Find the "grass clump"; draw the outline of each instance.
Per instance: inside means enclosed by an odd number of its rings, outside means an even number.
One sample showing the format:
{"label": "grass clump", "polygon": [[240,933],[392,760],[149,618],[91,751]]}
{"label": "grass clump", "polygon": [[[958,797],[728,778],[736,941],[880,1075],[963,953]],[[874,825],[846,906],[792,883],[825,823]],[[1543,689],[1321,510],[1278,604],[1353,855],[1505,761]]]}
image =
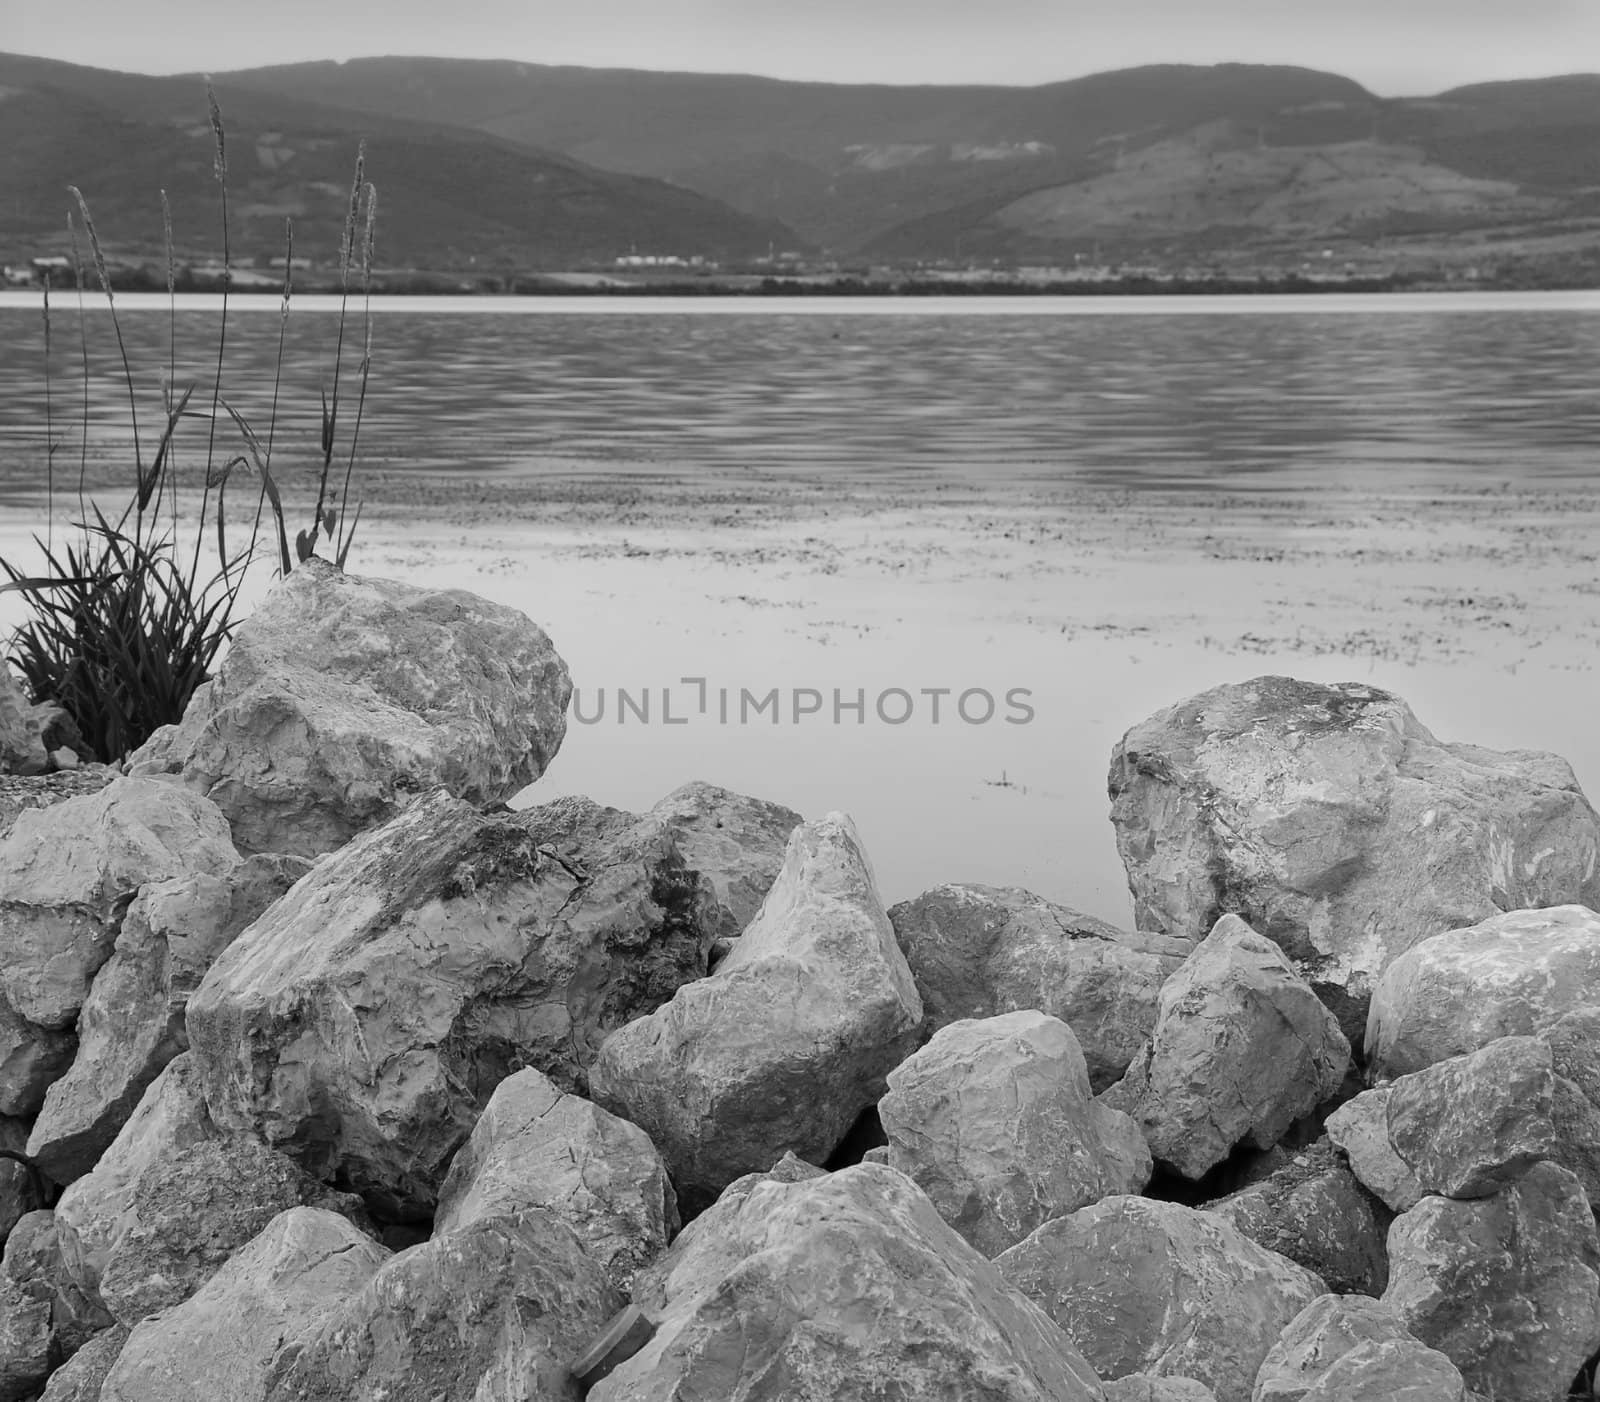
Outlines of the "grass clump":
{"label": "grass clump", "polygon": [[[0,591],[21,593],[28,615],[9,640],[9,658],[34,702],[59,706],[86,759],[118,762],[160,727],[178,721],[197,689],[209,679],[236,622],[236,608],[266,522],[271,524],[278,574],[285,575],[325,545],[343,569],[361,513],[346,514],[371,364],[370,300],[377,191],[365,178],[365,145],[358,151],[341,249],[341,294],[332,386],[322,394],[318,489],[310,520],[291,537],[273,462],[286,334],[292,299],[293,226],[285,219],[284,273],[276,366],[269,419],[261,431],[223,395],[231,273],[225,126],[211,84],[206,87],[220,204],[224,275],[215,369],[206,395],[195,384],[176,390],[176,261],[168,201],[161,192],[169,303],[168,372],[153,452],[140,428],[138,395],[101,243],[85,196],[70,186],[77,210],[68,219],[78,306],[83,379],[83,425],[77,489],[78,514],[66,544],[55,543],[56,452],[51,367],[51,288],[46,277],[44,302],[47,530],[34,538],[44,565],[39,571],[0,557]],[[109,512],[87,494],[89,367],[83,298],[85,278],[79,240],[80,222],[115,333],[132,430],[133,472],[119,505]],[[347,309],[355,276],[363,299],[365,343],[359,366],[359,391],[347,445],[338,442]],[[229,484],[240,474],[255,478],[244,543],[231,542],[226,508]],[[206,425],[203,470],[179,471],[181,427],[196,418]],[[179,500],[185,474],[199,491],[186,519]]]}

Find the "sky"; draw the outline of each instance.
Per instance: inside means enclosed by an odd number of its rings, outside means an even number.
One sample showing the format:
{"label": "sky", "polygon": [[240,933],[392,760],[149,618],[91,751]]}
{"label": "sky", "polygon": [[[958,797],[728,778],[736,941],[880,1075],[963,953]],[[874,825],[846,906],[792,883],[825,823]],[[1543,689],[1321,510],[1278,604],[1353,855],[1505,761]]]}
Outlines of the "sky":
{"label": "sky", "polygon": [[511,59],[533,63],[745,73],[840,82],[1034,84],[1153,62],[1290,63],[1344,74],[1383,96],[1422,95],[1469,82],[1600,70],[1600,0],[561,0],[393,0],[375,5],[323,0],[55,0],[15,5],[0,32],[0,49],[146,73],[226,70],[282,62],[389,54]]}

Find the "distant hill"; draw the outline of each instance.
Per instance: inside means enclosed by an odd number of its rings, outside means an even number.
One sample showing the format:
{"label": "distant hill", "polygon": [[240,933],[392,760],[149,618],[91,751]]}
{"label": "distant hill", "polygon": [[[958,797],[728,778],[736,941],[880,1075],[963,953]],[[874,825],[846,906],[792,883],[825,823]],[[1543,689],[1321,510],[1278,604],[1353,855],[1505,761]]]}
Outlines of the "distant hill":
{"label": "distant hill", "polygon": [[[378,253],[383,262],[432,267],[568,266],[634,251],[744,257],[800,242],[794,232],[774,221],[742,214],[707,196],[656,179],[595,169],[564,154],[540,150],[470,128],[346,109],[245,87],[221,76],[216,83],[226,127],[233,243],[240,260],[281,253],[284,217],[294,218],[296,252],[330,264],[338,253],[358,142],[367,139],[367,175],[379,189]],[[148,78],[0,54],[0,245],[11,257],[62,248],[71,182],[83,189],[107,248],[129,255],[151,255],[161,247],[160,190],[168,190],[179,249],[214,254],[220,249],[212,135],[199,78]]]}

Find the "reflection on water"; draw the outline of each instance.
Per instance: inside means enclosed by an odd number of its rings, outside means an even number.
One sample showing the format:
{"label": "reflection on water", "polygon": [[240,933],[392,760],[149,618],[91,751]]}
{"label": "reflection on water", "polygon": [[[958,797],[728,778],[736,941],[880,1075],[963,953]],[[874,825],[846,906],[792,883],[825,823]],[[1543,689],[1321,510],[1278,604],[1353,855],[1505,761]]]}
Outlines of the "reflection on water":
{"label": "reflection on water", "polygon": [[[719,303],[713,316],[701,304],[511,303],[526,315],[488,315],[484,304],[385,307],[373,320],[373,363],[361,435],[367,465],[487,474],[563,463],[563,470],[812,473],[1046,481],[1061,478],[1138,484],[1292,485],[1295,480],[1376,482],[1400,469],[1408,482],[1478,476],[1555,483],[1591,472],[1600,431],[1600,298],[1560,299],[1340,298],[1194,299],[1182,307],[1123,298],[1124,315],[1082,315],[1073,302],[1000,306]],[[0,490],[37,477],[43,462],[42,326],[37,308],[0,302]],[[290,459],[315,458],[318,394],[331,380],[337,320],[331,311],[299,308],[291,316],[280,401],[280,441]],[[223,392],[259,424],[269,415],[280,319],[256,309],[229,321]],[[127,407],[106,315],[88,312],[93,458],[110,459],[126,436]],[[146,435],[153,435],[168,357],[169,322],[159,300],[124,312],[124,327],[139,380]],[[82,420],[77,313],[57,305],[53,360],[58,439]],[[216,351],[216,311],[183,309],[176,320],[176,382],[208,385]],[[344,371],[347,423],[361,350],[359,326],[346,336]]]}

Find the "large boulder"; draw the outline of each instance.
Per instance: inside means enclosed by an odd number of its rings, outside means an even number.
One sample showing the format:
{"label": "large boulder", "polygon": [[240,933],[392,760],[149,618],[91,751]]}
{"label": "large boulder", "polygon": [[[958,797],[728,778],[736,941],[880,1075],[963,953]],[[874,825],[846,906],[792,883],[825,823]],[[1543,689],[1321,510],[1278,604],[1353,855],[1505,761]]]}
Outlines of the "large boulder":
{"label": "large boulder", "polygon": [[35,1395],[49,1373],[53,1361],[51,1345],[50,1306],[47,1300],[29,1296],[10,1276],[0,1276],[0,1402],[24,1402]]}
{"label": "large boulder", "polygon": [[[675,816],[635,816],[573,798],[516,814],[486,814],[437,791],[324,860],[223,952],[187,1005],[187,1029],[217,1123],[261,1136],[326,1181],[340,1176],[387,1217],[427,1217],[450,1160],[502,1078],[529,1064],[569,1090],[587,1091],[589,1066],[608,1031],[657,1008],[685,982],[704,975],[711,942],[732,918],[712,879],[685,861]],[[754,841],[777,841],[765,828]]]}
{"label": "large boulder", "polygon": [[458,590],[425,589],[393,581],[358,578],[311,558],[282,580],[238,631],[216,676],[196,692],[178,726],[159,729],[130,759],[130,773],[176,773],[227,813],[240,849],[315,856],[394,816],[414,793],[440,787],[476,806],[502,802],[539,778],[563,740],[572,683],[549,638],[521,612]]}
{"label": "large boulder", "polygon": [[1582,1365],[1600,1346],[1600,1246],[1590,1206],[1574,1174],[1554,1163],[1539,1163],[1512,1186],[1491,1197],[1467,1200],[1430,1196],[1396,1219],[1389,1232],[1390,1282],[1383,1299],[1396,1310],[1412,1334],[1449,1357],[1473,1389],[1503,1402],[1558,1402]]}
{"label": "large boulder", "polygon": [[1364,1187],[1395,1213],[1402,1213],[1414,1206],[1425,1194],[1412,1169],[1398,1154],[1389,1140],[1387,1106],[1393,1087],[1386,1085],[1364,1091],[1345,1103],[1327,1117],[1324,1127],[1328,1138],[1345,1156],[1353,1174]]}
{"label": "large boulder", "polygon": [[644,1131],[577,1096],[567,1093],[532,1068],[515,1073],[496,1088],[466,1143],[457,1154],[440,1191],[433,1232],[439,1237],[481,1219],[537,1207],[550,1210],[569,1226],[619,1290],[628,1291],[638,1270],[660,1255],[680,1226],[675,1194],[659,1155]]}
{"label": "large boulder", "polygon": [[589,1402],[654,1402],[665,1397],[715,1397],[720,1402],[857,1402],[888,1397],[964,1402],[979,1397],[1016,1402],[1102,1402],[1102,1390],[1070,1338],[1006,1285],[994,1267],[951,1230],[909,1178],[879,1164],[862,1164],[833,1174],[786,1183],[767,1178],[754,1182],[730,1208],[690,1225],[664,1258],[640,1277],[657,1329],[644,1348],[589,1391]]}
{"label": "large boulder", "polygon": [[381,1269],[390,1254],[337,1214],[301,1206],[275,1216],[188,1300],[139,1324],[126,1339],[98,1394],[99,1402],[172,1402],[176,1399],[214,1399],[218,1402],[262,1402],[277,1355],[304,1343]]}
{"label": "large boulder", "polygon": [[53,1213],[42,1209],[28,1214],[15,1226],[5,1245],[3,1275],[29,1302],[47,1304],[48,1355],[53,1365],[75,1354],[92,1336],[114,1323],[108,1312],[79,1288],[68,1271],[61,1251],[57,1221]]}
{"label": "large boulder", "polygon": [[1585,1008],[1567,1014],[1540,1030],[1536,1039],[1550,1049],[1554,1082],[1551,1113],[1557,1148],[1551,1157],[1575,1173],[1591,1203],[1600,1202],[1600,1008]]}
{"label": "large boulder", "polygon": [[0,841],[8,835],[16,820],[23,812],[50,807],[72,798],[95,792],[121,777],[121,771],[105,765],[96,764],[72,770],[62,770],[25,777],[0,775]]}
{"label": "large boulder", "polygon": [[200,872],[143,886],[124,919],[110,959],[96,974],[77,1021],[77,1052],[67,1073],[50,1086],[28,1142],[28,1152],[55,1181],[67,1184],[93,1167],[157,1074],[189,1045],[184,1015],[188,999],[220,951],[309,868],[303,859],[262,854],[225,873]]}
{"label": "large boulder", "polygon": [[810,1161],[826,1161],[860,1114],[881,1096],[885,1077],[916,1045],[923,1010],[852,822],[840,813],[797,829],[790,838],[784,867],[756,918],[712,977],[684,985],[664,1006],[610,1034],[590,1072],[595,1100],[644,1128],[662,1152],[686,1210],[697,1211],[740,1175],[767,1167],[787,1149]]}
{"label": "large boulder", "polygon": [[1394,1307],[1361,1295],[1327,1294],[1316,1299],[1290,1321],[1265,1358],[1255,1380],[1252,1402],[1380,1402],[1462,1402],[1466,1386],[1458,1369],[1444,1356],[1415,1339]]}
{"label": "large boulder", "polygon": [[1099,1374],[1112,1379],[1136,1372],[1182,1375],[1212,1388],[1220,1402],[1248,1402],[1257,1370],[1286,1324],[1326,1288],[1319,1277],[1249,1240],[1216,1215],[1164,1201],[1122,1195],[1046,1223],[1024,1241],[994,1259],[998,1272],[1064,1328]]}
{"label": "large boulder", "polygon": [[946,884],[890,909],[889,916],[923,1001],[929,1033],[957,1020],[979,1019],[1024,1009],[1047,1013],[1070,1025],[1083,1050],[1092,1087],[1098,1093],[1119,1079],[1154,1027],[1159,989],[1189,950],[1172,951],[1174,941],[1134,935],[1018,888]]}
{"label": "large boulder", "polygon": [[24,1162],[28,1130],[26,1122],[0,1116],[0,1164],[0,1244],[23,1216],[43,1206],[48,1195],[48,1184],[33,1166]]}
{"label": "large boulder", "polygon": [[39,1402],[100,1402],[105,1381],[131,1332],[125,1326],[115,1325],[99,1332],[65,1363],[51,1374]]}
{"label": "large boulder", "polygon": [[1600,915],[1581,905],[1567,905],[1544,909],[1512,910],[1423,939],[1391,963],[1374,991],[1364,1040],[1369,1072],[1375,1078],[1391,1078],[1419,1071],[1437,1062],[1478,1049],[1502,1037],[1535,1035],[1567,1014],[1600,1004]]}
{"label": "large boulder", "polygon": [[1021,1241],[1041,1223],[1112,1195],[1138,1192],[1149,1180],[1152,1159],[1137,1126],[1125,1115],[1093,1101],[1084,1056],[1068,1024],[1040,1012],[1023,1011],[947,1024],[923,1047],[891,1072],[877,1110],[889,1141],[888,1165],[916,1180],[946,1221],[987,1258]]}
{"label": "large boulder", "polygon": [[1263,1149],[1273,1146],[1295,1120],[1338,1091],[1349,1065],[1349,1047],[1336,1022],[1278,947],[1235,916],[1224,916],[1186,962],[1162,986],[1154,1035],[1121,1082],[1103,1095],[1104,1102],[1129,1113],[1142,1128],[1155,1158],[1190,1179],[1198,1179],[1244,1141]]}
{"label": "large boulder", "polygon": [[1198,939],[1225,912],[1235,912],[1279,944],[1339,1015],[1347,1037],[1359,1037],[1373,985],[1391,963],[1419,940],[1517,908],[1600,902],[1600,822],[1565,760],[1532,750],[1503,752],[1437,741],[1399,697],[1361,684],[1320,685],[1282,677],[1265,677],[1194,696],[1132,728],[1114,750],[1109,783],[1118,846],[1128,873],[1138,928]]}
{"label": "large boulder", "polygon": [[485,1218],[391,1258],[343,1302],[325,1309],[321,1328],[278,1352],[265,1402],[345,1402],[357,1398],[401,1402],[433,1402],[439,1398],[478,1402],[578,1402],[582,1394],[569,1369],[578,1353],[624,1302],[568,1226],[546,1210],[533,1208],[512,1215]]}
{"label": "large boulder", "polygon": [[225,817],[204,798],[161,780],[123,778],[99,791],[21,814],[0,847],[0,987],[8,1007],[37,1029],[71,1029],[97,970],[108,960],[125,914],[142,885],[199,872],[227,872],[239,862]]}
{"label": "large boulder", "polygon": [[71,1030],[41,1028],[17,1014],[0,994],[0,1116],[32,1118],[45,1102],[50,1087],[69,1070],[75,1055],[76,1041]]}
{"label": "large boulder", "polygon": [[1261,1180],[1205,1205],[1205,1210],[1217,1214],[1250,1239],[1315,1273],[1333,1291],[1379,1296],[1387,1284],[1386,1231],[1390,1215],[1374,1205],[1330,1141],[1324,1139],[1289,1157],[1288,1162]]}

